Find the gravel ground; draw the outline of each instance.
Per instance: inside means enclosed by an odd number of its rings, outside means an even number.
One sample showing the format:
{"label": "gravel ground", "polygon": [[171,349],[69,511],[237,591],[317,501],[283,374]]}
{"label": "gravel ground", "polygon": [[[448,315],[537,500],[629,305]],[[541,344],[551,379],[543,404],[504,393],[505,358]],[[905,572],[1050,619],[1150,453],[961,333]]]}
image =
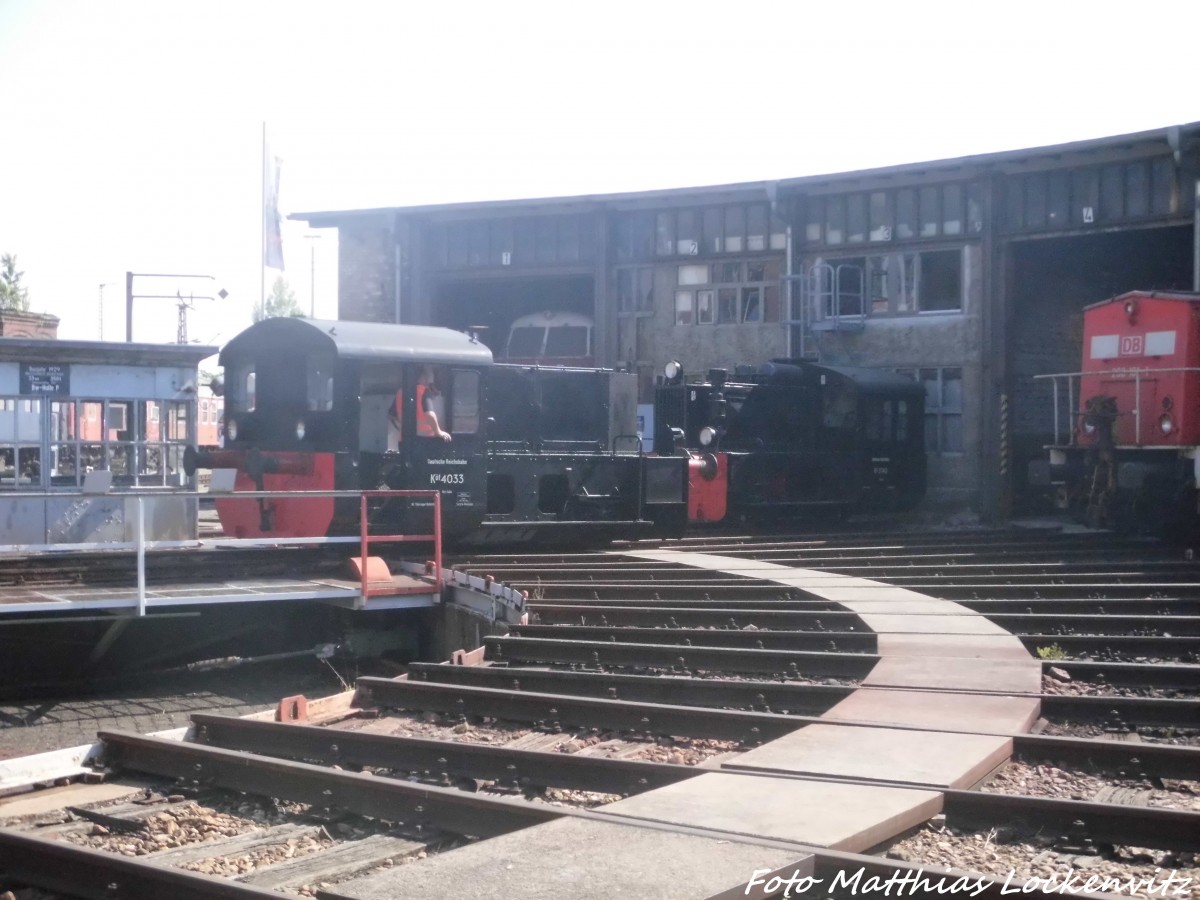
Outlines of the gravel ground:
{"label": "gravel ground", "polygon": [[[170,864],[201,874],[230,878],[246,875],[261,868],[324,850],[343,842],[359,840],[374,835],[391,833],[389,824],[353,816],[334,822],[325,821],[304,804],[275,802],[230,794],[211,795],[188,801],[179,796],[147,793],[144,802],[164,807],[143,817],[143,829],[131,832],[116,832],[103,825],[78,820],[78,827],[59,834],[59,839],[76,845],[130,857],[142,857],[213,842],[213,855]],[[222,840],[287,825],[304,827],[242,852],[231,853],[216,843]],[[422,859],[455,843],[433,837],[426,849],[417,849],[368,871],[374,871]],[[300,887],[293,892],[307,897],[332,884],[364,873],[351,869],[338,879]],[[71,823],[71,819],[60,813],[32,818],[53,829],[56,821]],[[52,895],[17,891],[13,900],[42,900]],[[91,808],[102,813],[121,804],[95,804]]]}
{"label": "gravel ground", "polygon": [[303,693],[313,698],[339,692],[355,673],[347,671],[339,674],[326,663],[311,658],[243,666],[235,669],[168,676],[152,684],[125,685],[92,692],[81,690],[76,695],[42,700],[0,703],[0,760],[95,742],[98,729],[117,729],[146,733],[188,725],[192,712],[240,715],[274,707],[282,697]]}
{"label": "gravel ground", "polygon": [[1137,697],[1167,699],[1197,699],[1197,692],[1188,689],[1127,687],[1106,684],[1072,680],[1064,681],[1050,674],[1043,676],[1042,685],[1043,693],[1067,696],[1106,696]]}
{"label": "gravel ground", "polygon": [[892,845],[887,852],[889,856],[918,864],[933,865],[988,874],[1002,879],[1011,878],[1009,893],[1017,893],[1029,878],[1056,879],[1057,886],[1073,876],[1075,891],[1062,891],[1065,897],[1078,892],[1089,877],[1120,879],[1121,885],[1105,885],[1104,890],[1112,893],[1171,897],[1171,888],[1157,895],[1143,888],[1136,892],[1130,890],[1130,880],[1157,878],[1159,886],[1173,871],[1178,878],[1192,878],[1192,885],[1200,884],[1200,869],[1193,854],[1179,854],[1134,847],[1118,847],[1108,856],[1059,845],[1054,838],[1013,828],[998,828],[985,831],[965,831],[931,823],[907,838]]}
{"label": "gravel ground", "polygon": [[716,756],[737,752],[742,747],[734,741],[662,737],[652,738],[630,737],[597,729],[565,729],[558,734],[532,728],[525,724],[489,719],[476,723],[460,722],[456,716],[427,712],[410,714],[398,713],[375,719],[349,718],[333,727],[347,730],[472,743],[489,743],[510,748],[581,754],[588,756],[634,759],[683,765],[697,765]]}
{"label": "gravel ground", "polygon": [[1128,779],[1070,771],[1047,764],[1035,764],[1016,761],[1009,763],[981,789],[986,792],[1027,795],[1130,805],[1173,808],[1200,812],[1200,781],[1186,781],[1170,779]]}
{"label": "gravel ground", "polygon": [[[1136,738],[1136,742],[1200,747],[1200,733],[1193,729],[1157,728],[1142,726],[1137,729],[1137,733],[1125,737]],[[1052,722],[1041,733],[1050,736],[1060,736],[1099,739],[1113,739],[1114,735],[1107,731],[1104,726],[1084,723],[1062,722]]]}

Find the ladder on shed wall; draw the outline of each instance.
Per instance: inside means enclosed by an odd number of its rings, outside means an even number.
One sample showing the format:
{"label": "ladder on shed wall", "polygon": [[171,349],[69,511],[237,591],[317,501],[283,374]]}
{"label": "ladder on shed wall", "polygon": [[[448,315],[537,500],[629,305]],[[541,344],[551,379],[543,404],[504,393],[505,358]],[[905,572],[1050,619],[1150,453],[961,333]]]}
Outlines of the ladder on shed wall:
{"label": "ladder on shed wall", "polygon": [[788,323],[790,331],[789,349],[791,357],[819,362],[821,355],[818,334],[825,331],[859,331],[864,327],[866,314],[865,299],[865,276],[861,266],[846,264],[818,263],[803,269],[800,274],[785,277],[791,305]]}

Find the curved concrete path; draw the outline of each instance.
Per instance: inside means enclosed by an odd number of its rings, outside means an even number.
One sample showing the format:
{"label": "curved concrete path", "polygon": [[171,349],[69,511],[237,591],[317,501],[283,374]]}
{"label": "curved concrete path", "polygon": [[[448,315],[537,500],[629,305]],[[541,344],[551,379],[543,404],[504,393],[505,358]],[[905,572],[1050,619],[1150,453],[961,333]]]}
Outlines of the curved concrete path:
{"label": "curved concrete path", "polygon": [[879,662],[856,691],[822,715],[828,724],[810,724],[724,763],[721,769],[598,808],[593,821],[562,819],[458,849],[423,862],[338,886],[338,895],[363,900],[382,900],[400,895],[556,898],[567,896],[592,900],[618,895],[636,900],[689,900],[696,897],[755,897],[772,876],[800,878],[812,871],[812,860],[773,842],[786,841],[847,851],[864,851],[922,823],[942,809],[944,788],[971,787],[1011,756],[1013,733],[1026,731],[1039,716],[1040,665],[1015,637],[963,606],[869,580],[761,562],[674,551],[641,551],[623,554],[782,584],[843,605],[877,633]]}

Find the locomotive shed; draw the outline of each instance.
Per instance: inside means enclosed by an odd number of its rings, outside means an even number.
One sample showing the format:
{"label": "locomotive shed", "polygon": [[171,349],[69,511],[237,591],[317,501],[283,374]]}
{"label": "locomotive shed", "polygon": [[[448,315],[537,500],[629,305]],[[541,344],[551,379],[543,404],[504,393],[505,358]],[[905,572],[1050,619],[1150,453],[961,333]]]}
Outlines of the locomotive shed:
{"label": "locomotive shed", "polygon": [[[468,888],[501,896],[705,896],[736,893],[755,870],[812,873],[827,894],[839,871],[869,877],[943,866],[1001,876],[983,895],[999,897],[1006,870],[1044,877],[1067,868],[1114,877],[1151,877],[1155,866],[1194,878],[1200,733],[1196,647],[1200,568],[1158,544],[1104,535],[1009,532],[920,535],[868,534],[773,540],[696,539],[592,555],[458,558],[451,566],[468,578],[489,575],[527,593],[530,620],[448,664],[414,664],[402,679],[361,678],[353,692],[309,704],[305,724],[195,715],[189,743],[113,731],[100,734],[109,784],[66,788],[40,802],[53,809],[88,806],[87,791],[111,790],[132,774],[151,781],[151,790],[75,818],[41,812],[48,826],[8,821],[0,839],[2,870],[72,896],[165,896],[263,896],[272,885],[309,885],[325,897],[448,896]],[[207,847],[161,840],[168,817],[187,825],[191,802],[205,805],[212,829],[222,814],[243,821]],[[273,843],[296,857],[254,871],[239,864]],[[172,860],[202,871],[231,871],[243,880],[212,884],[211,877],[168,867]],[[6,816],[39,799],[35,793],[0,806]],[[135,856],[100,855],[118,844]]]}

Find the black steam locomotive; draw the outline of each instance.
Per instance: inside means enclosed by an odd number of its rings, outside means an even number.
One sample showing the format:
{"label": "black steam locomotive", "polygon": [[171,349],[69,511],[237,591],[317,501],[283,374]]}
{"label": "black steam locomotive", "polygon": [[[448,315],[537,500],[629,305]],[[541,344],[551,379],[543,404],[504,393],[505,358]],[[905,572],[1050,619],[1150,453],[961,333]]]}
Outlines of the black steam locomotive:
{"label": "black steam locomotive", "polygon": [[[689,523],[764,512],[800,514],[815,508],[856,509],[905,508],[920,499],[924,489],[922,390],[908,380],[807,364],[773,363],[754,371],[738,369],[732,381],[715,372],[705,384],[684,384],[678,371],[656,391],[656,453],[646,453],[636,430],[636,376],[612,370],[496,365],[489,350],[471,336],[441,328],[273,317],[254,325],[233,339],[221,352],[226,394],[224,448],[188,454],[189,475],[196,467],[236,469],[236,490],[279,491],[421,489],[440,492],[444,536],[460,543],[586,542],[683,534]],[[358,532],[358,502],[305,497],[265,500],[219,498],[216,505],[226,534],[237,537],[309,537]],[[411,499],[389,503],[371,521],[398,531],[427,533],[430,509]]]}
{"label": "black steam locomotive", "polygon": [[686,383],[679,363],[669,363],[655,404],[655,447],[662,452],[685,452],[691,457],[689,509],[692,522],[730,519],[765,521],[829,514],[838,518],[852,512],[908,510],[923,498],[926,486],[924,431],[924,389],[909,378],[880,370],[838,367],[777,359],[760,367],[738,366],[731,375],[724,369],[711,370],[703,383]]}

